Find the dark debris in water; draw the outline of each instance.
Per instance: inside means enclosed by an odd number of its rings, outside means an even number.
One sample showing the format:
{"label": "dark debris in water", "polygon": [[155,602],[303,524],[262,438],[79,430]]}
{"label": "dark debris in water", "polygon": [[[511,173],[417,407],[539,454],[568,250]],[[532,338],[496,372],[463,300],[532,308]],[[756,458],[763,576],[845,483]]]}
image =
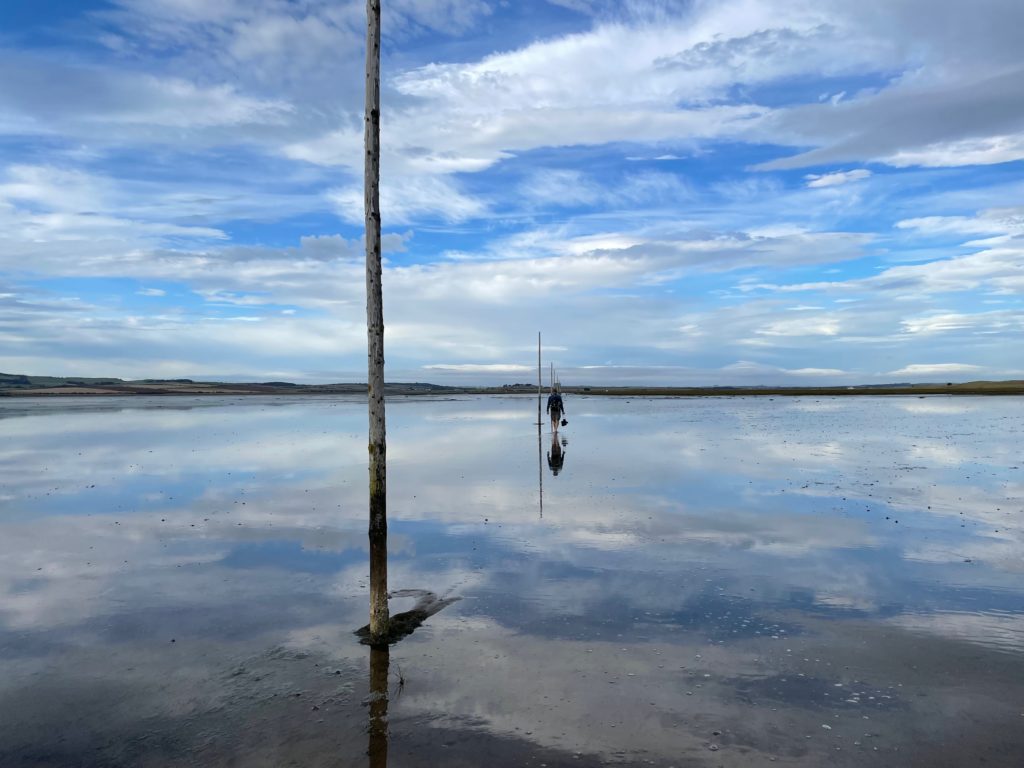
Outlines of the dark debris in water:
{"label": "dark debris in water", "polygon": [[[417,601],[413,608],[407,611],[392,615],[389,621],[389,630],[386,637],[386,643],[391,646],[411,634],[429,618],[451,604],[461,599],[460,597],[439,598],[435,593],[425,590],[400,590],[388,594],[389,598],[404,597],[418,597]],[[355,631],[362,644],[371,645],[370,639],[369,624]]]}

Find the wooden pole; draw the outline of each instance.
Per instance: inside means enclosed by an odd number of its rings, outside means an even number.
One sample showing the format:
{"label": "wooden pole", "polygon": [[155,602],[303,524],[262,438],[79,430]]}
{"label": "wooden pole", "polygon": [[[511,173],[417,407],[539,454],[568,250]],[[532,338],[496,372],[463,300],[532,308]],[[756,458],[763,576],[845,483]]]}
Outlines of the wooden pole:
{"label": "wooden pole", "polygon": [[542,461],[542,427],[543,423],[542,418],[542,371],[541,348],[541,332],[538,332],[538,389],[537,410],[538,414],[537,421],[538,468],[539,490],[539,504],[540,518],[543,518],[543,484]]}
{"label": "wooden pole", "polygon": [[542,392],[542,374],[541,351],[541,332],[538,332],[538,400],[537,404],[538,414],[538,419],[537,424],[542,425],[542,412],[541,408]]}
{"label": "wooden pole", "polygon": [[364,149],[365,153],[364,194],[366,253],[367,330],[368,346],[369,480],[370,606],[370,643],[376,645],[386,643],[389,621],[387,592],[386,443],[384,387],[383,317],[381,273],[381,221],[379,197],[380,151],[380,0],[367,0],[366,77]]}

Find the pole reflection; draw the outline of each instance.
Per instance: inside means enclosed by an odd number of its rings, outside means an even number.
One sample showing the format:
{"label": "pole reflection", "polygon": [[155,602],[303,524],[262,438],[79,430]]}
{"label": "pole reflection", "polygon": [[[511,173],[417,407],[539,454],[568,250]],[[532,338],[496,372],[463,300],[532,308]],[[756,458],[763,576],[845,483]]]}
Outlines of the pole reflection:
{"label": "pole reflection", "polygon": [[543,453],[542,448],[542,422],[538,421],[537,426],[537,445],[538,467],[539,503],[540,518],[543,519],[543,486],[542,457]]}
{"label": "pole reflection", "polygon": [[389,738],[388,707],[389,702],[388,685],[390,658],[389,646],[370,647],[370,674],[369,739],[368,752],[370,768],[386,768],[388,761],[388,742]]}

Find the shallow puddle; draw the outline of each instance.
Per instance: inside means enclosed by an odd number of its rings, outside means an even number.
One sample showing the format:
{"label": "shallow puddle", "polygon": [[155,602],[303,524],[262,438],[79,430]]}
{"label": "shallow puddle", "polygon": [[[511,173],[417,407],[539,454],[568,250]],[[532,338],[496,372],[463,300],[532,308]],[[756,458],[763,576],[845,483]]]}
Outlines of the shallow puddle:
{"label": "shallow puddle", "polygon": [[366,403],[347,398],[173,398],[0,400],[0,766],[357,766],[765,765],[1018,766],[1024,752],[1024,493],[1019,457],[1024,431],[1024,399],[1006,397],[610,399],[567,397],[569,424],[556,439],[537,431],[535,398],[393,399],[388,408],[390,579],[393,612],[411,610],[427,589],[444,606],[386,654],[372,654],[353,632],[368,620]]}

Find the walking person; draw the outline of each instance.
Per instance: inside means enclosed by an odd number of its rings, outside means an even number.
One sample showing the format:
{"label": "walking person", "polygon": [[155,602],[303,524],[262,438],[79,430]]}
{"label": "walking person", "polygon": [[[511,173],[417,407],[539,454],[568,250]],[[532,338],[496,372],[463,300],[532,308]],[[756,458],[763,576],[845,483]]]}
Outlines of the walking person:
{"label": "walking person", "polygon": [[552,390],[548,397],[546,410],[550,415],[552,432],[557,432],[561,420],[565,411],[563,400],[560,393],[560,385],[556,383],[552,388]]}

